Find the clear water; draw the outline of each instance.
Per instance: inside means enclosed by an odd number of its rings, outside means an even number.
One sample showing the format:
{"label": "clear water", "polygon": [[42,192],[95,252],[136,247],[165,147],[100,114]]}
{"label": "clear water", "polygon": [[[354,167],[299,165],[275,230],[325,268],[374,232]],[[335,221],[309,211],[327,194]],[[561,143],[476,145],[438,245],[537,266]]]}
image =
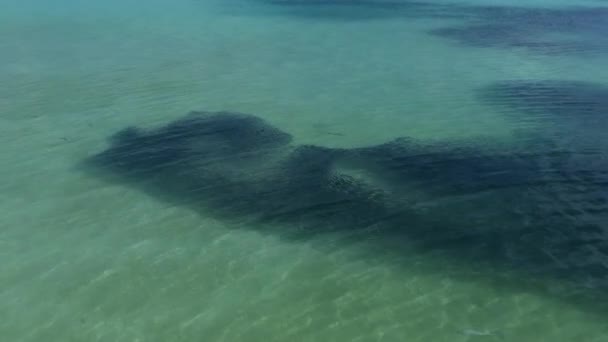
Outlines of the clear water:
{"label": "clear water", "polygon": [[[22,1],[0,0],[0,176],[0,335],[4,341],[604,341],[608,339],[608,137],[605,133],[608,119],[608,9],[602,1],[531,1],[281,0]],[[288,158],[297,146],[308,145],[351,151],[369,150],[372,158],[355,166],[338,162],[330,169],[333,179],[346,179],[387,196],[379,215],[364,197],[326,204],[313,187],[284,191],[274,183],[266,155],[242,162],[229,152],[210,162],[262,192],[258,197],[245,186],[229,194],[223,183],[203,185],[196,178],[191,193],[179,187],[192,169],[171,166],[161,180],[153,179],[154,191],[139,185],[159,167],[153,159],[148,170],[133,157],[146,144],[127,146],[134,155],[121,156],[138,172],[106,172],[82,167],[83,161],[113,146],[106,139],[127,127],[162,127],[195,110],[248,112],[293,137],[290,147],[270,160]],[[411,140],[388,157],[379,146],[402,136]],[[297,163],[281,176],[309,180],[306,163]],[[277,216],[265,200],[293,209],[279,219],[258,219]],[[312,193],[312,204],[299,201]],[[361,200],[363,210],[348,204]],[[203,158],[195,153],[187,161]]]}

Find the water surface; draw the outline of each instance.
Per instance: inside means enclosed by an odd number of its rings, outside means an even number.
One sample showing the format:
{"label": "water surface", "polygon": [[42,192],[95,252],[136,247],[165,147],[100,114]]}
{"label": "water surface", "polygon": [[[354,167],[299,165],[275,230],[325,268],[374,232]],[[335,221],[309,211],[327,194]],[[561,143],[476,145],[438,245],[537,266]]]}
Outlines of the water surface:
{"label": "water surface", "polygon": [[[0,243],[0,302],[3,306],[0,333],[9,341],[605,341],[608,274],[608,170],[606,124],[608,108],[607,57],[608,8],[601,1],[519,1],[289,0],[76,1],[0,0],[0,125],[2,145]],[[269,140],[255,128],[251,136],[231,132],[252,132],[238,120],[219,130],[191,126],[179,134],[132,141],[108,164],[82,167],[87,160],[117,146],[107,139],[128,127],[162,130],[194,110],[241,112],[263,120],[264,132],[282,131]],[[178,156],[158,152],[170,147],[189,149]],[[283,133],[291,137],[285,144],[265,145]],[[197,170],[221,170],[219,179]]]}

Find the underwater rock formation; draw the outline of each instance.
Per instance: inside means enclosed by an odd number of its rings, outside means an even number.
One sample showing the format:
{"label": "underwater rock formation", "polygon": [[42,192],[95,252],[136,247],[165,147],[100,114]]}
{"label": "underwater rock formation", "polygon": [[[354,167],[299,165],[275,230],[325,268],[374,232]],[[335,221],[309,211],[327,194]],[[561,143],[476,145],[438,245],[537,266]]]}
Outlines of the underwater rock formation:
{"label": "underwater rock formation", "polygon": [[451,39],[466,45],[476,47],[521,48],[533,53],[549,55],[557,55],[608,52],[608,42],[602,32],[608,28],[608,8],[603,7],[591,8],[573,7],[547,8],[501,6],[472,6],[462,9],[470,15],[462,17],[469,21],[464,24],[441,28],[431,31],[432,34]]}
{"label": "underwater rock formation", "polygon": [[562,119],[569,118],[580,120],[588,119],[592,117],[608,117],[608,87],[603,85],[589,82],[562,80],[510,80],[498,82],[481,89],[480,93],[482,100],[491,104],[509,108],[522,112],[539,115],[558,116]]}
{"label": "underwater rock formation", "polygon": [[461,20],[461,23],[456,23],[430,30],[430,34],[449,39],[471,47],[522,49],[532,53],[544,55],[571,55],[608,52],[608,40],[604,34],[608,28],[608,8],[600,6],[593,7],[571,6],[548,8],[528,6],[488,5],[465,4],[396,0],[262,0],[263,3],[272,4],[285,15],[340,20],[358,20],[408,18],[423,18]]}
{"label": "underwater rock formation", "polygon": [[384,214],[384,208],[375,196],[380,192],[336,169],[336,161],[345,155],[345,150],[325,148],[317,146],[295,146],[291,144],[291,136],[252,115],[226,112],[217,113],[203,112],[193,112],[183,118],[155,130],[143,131],[136,128],[128,128],[114,135],[110,140],[110,148],[90,158],[86,163],[117,175],[124,179],[180,201],[186,201],[195,206],[226,217],[250,217],[256,219],[279,221],[301,220],[304,215],[308,221],[322,220],[329,223],[331,219],[370,222]]}
{"label": "underwater rock formation", "polygon": [[[289,213],[313,213],[312,208],[336,208],[336,214],[370,223],[389,213],[389,207],[394,208],[399,196],[398,189],[422,189],[429,194],[447,196],[463,195],[530,184],[541,180],[534,155],[520,155],[516,158],[507,154],[484,155],[477,149],[437,144],[425,146],[402,137],[381,145],[348,149],[329,148],[311,145],[291,145],[292,137],[255,116],[228,112],[194,112],[181,119],[154,130],[144,131],[131,127],[118,132],[110,140],[110,148],[92,157],[88,162],[132,181],[149,183],[159,181],[157,185],[181,198],[189,198],[214,211],[229,212],[229,216],[254,214],[263,217],[284,217]],[[319,217],[327,220],[326,211]]]}
{"label": "underwater rock formation", "polygon": [[[608,206],[603,197],[591,198],[587,192],[577,200],[579,179],[568,173],[569,152],[539,149],[493,151],[453,144],[422,144],[402,137],[376,146],[345,149],[293,144],[289,134],[252,115],[227,112],[195,112],[162,127],[149,130],[127,128],[112,136],[107,149],[88,158],[85,165],[90,169],[142,190],[152,195],[228,221],[237,220],[242,226],[298,240],[335,232],[349,239],[356,237],[360,241],[373,241],[392,249],[386,253],[400,253],[404,245],[421,253],[441,253],[449,263],[486,270],[488,277],[502,277],[504,272],[520,274],[510,285],[527,288],[543,279],[566,281],[582,295],[568,300],[577,301],[592,292],[590,306],[605,302],[606,296],[599,300],[595,291],[608,290],[608,272],[593,251],[608,250],[608,234],[598,222],[581,220],[580,210],[607,210]],[[579,286],[578,280],[585,276],[586,283]]]}

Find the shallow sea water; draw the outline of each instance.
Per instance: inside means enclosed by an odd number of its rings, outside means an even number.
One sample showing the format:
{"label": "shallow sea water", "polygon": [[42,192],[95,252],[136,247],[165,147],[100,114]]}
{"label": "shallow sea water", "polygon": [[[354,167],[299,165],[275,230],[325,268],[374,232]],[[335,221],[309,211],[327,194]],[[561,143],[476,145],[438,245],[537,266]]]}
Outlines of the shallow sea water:
{"label": "shallow sea water", "polygon": [[[411,2],[403,0],[224,0],[80,1],[0,0],[0,211],[0,336],[7,341],[604,341],[608,339],[608,138],[604,133],[608,111],[608,41],[603,35],[608,26],[608,7],[600,1],[573,2],[555,1],[471,1]],[[172,201],[145,191],[129,181],[110,182],[79,167],[83,160],[108,148],[107,138],[128,126],[161,127],[194,110],[247,112],[292,135],[294,145],[309,144],[333,148],[362,148],[407,136],[422,147],[415,154],[396,156],[398,182],[385,184],[410,216],[385,230],[371,228],[353,236],[350,223],[303,222],[297,214],[281,222],[253,222],[242,212],[203,207],[197,201]],[[303,224],[315,225],[313,233],[295,239],[289,235]],[[362,179],[374,186],[386,179],[377,175]],[[351,169],[336,171],[356,177]]]}

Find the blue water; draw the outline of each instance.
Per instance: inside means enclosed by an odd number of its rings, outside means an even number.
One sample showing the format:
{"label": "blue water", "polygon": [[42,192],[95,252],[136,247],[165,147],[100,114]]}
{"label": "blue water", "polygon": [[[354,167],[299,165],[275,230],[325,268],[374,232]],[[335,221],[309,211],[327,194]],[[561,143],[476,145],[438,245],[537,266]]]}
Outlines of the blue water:
{"label": "blue water", "polygon": [[0,335],[5,341],[604,341],[608,339],[608,137],[608,7],[601,1],[530,1],[282,0],[24,1],[0,0],[0,180],[0,314]]}

